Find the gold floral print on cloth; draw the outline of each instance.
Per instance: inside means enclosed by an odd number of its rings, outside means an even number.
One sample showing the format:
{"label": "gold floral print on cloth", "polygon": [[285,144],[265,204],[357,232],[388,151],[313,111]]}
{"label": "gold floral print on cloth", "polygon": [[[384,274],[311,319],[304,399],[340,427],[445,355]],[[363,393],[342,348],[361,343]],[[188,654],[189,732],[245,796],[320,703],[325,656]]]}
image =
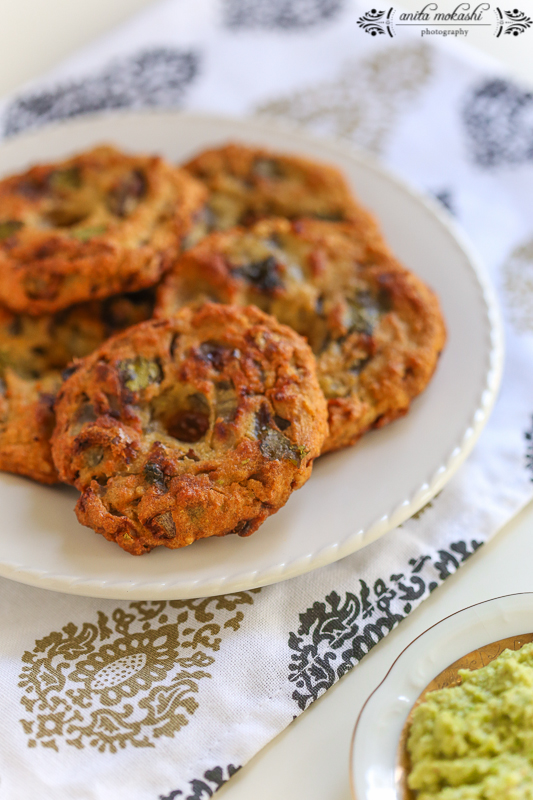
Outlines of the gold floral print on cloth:
{"label": "gold floral print on cloth", "polygon": [[442,490],[435,494],[433,498],[424,505],[407,520],[403,523],[398,526],[400,528],[412,520],[417,520],[421,518],[428,510],[434,507],[435,502],[442,492]]}
{"label": "gold floral print on cloth", "polygon": [[39,745],[57,750],[61,742],[83,749],[87,745],[112,752],[129,744],[138,747],[152,747],[160,736],[173,737],[188,721],[199,705],[197,697],[201,680],[213,677],[208,670],[216,659],[214,654],[220,649],[225,630],[238,630],[244,617],[243,608],[253,605],[255,591],[189,601],[134,602],[125,608],[117,608],[108,616],[99,610],[94,621],[77,625],[72,622],[36,641],[34,649],[23,654],[19,686],[23,689],[21,703],[27,714],[21,721],[30,748]]}
{"label": "gold floral print on cloth", "polygon": [[382,151],[388,133],[392,130],[399,115],[427,83],[432,73],[430,48],[422,44],[399,47],[388,47],[372,57],[347,63],[336,78],[263,104],[256,109],[257,114],[288,119],[307,126],[317,133],[350,138],[360,145],[376,152]]}
{"label": "gold floral print on cloth", "polygon": [[510,319],[517,331],[521,333],[533,331],[533,238],[523,244],[515,248],[504,265],[503,272],[503,282]]}

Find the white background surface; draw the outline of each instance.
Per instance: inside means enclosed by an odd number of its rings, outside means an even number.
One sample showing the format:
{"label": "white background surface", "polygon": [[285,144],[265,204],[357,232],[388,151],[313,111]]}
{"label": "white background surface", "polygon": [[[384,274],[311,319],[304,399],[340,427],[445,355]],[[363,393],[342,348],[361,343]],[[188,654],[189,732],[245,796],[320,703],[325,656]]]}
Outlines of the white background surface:
{"label": "white background surface", "polygon": [[[470,604],[501,594],[533,590],[533,503],[523,512],[503,529],[494,540],[483,548],[394,631],[390,634],[354,669],[241,770],[216,796],[222,800],[288,800],[296,797],[311,800],[350,800],[348,765],[351,734],[357,715],[366,698],[384,676],[394,659],[414,637],[445,616]],[[40,75],[101,33],[107,31],[138,10],[153,4],[147,0],[26,0],[0,0],[0,51],[1,55],[0,94],[16,89],[25,81]],[[533,49],[531,31],[518,38],[497,39],[483,31],[470,31],[468,42],[498,59],[505,70],[533,86]],[[453,0],[440,0],[441,10],[451,10],[458,4]],[[416,10],[423,4],[417,0],[404,0],[403,6]],[[520,8],[531,13],[531,0],[521,0]]]}

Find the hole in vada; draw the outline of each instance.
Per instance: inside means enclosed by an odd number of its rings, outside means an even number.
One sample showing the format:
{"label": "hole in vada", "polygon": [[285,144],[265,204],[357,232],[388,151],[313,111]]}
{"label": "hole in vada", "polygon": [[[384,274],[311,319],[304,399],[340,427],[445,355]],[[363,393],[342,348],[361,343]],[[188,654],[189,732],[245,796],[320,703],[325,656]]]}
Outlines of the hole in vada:
{"label": "hole in vada", "polygon": [[182,442],[191,443],[197,442],[203,438],[209,429],[210,425],[210,408],[207,400],[204,395],[197,393],[185,395],[179,386],[175,386],[173,391],[165,393],[154,400],[153,407],[153,418],[169,436]]}
{"label": "hole in vada", "polygon": [[206,433],[209,428],[209,417],[204,413],[190,409],[185,409],[177,412],[170,417],[165,423],[165,427],[169,435],[176,439],[189,443],[193,443],[199,441]]}

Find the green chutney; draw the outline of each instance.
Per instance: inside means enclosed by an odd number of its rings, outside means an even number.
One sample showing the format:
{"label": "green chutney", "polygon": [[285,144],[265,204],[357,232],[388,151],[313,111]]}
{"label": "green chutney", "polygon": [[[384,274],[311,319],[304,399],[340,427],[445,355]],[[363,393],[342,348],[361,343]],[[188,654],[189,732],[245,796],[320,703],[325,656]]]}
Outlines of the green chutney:
{"label": "green chutney", "polygon": [[416,800],[533,800],[533,642],[516,651],[506,650],[496,659],[480,669],[458,671],[463,681],[460,685],[428,693],[424,701],[414,710],[407,743],[412,766],[408,779],[408,787],[416,792]]}

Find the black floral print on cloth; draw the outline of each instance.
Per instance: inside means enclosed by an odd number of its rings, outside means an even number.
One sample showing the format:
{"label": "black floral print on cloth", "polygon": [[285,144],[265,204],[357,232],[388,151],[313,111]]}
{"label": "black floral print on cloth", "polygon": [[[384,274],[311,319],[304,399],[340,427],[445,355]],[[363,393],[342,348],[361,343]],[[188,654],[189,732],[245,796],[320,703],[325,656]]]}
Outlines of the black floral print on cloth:
{"label": "black floral print on cloth", "polygon": [[230,779],[241,767],[236,767],[231,763],[224,769],[219,766],[204,772],[203,778],[190,780],[190,788],[184,791],[180,790],[174,790],[167,795],[159,795],[158,800],[175,800],[175,798],[180,798],[180,800],[204,800],[204,798],[212,797],[214,793]]}
{"label": "black floral print on cloth", "polygon": [[154,747],[160,736],[172,737],[187,724],[199,705],[200,682],[212,677],[209,669],[216,659],[214,654],[220,649],[222,628],[239,630],[246,606],[252,606],[256,590],[224,596],[187,601],[136,602],[125,608],[116,608],[109,616],[99,611],[95,620],[78,624],[70,623],[36,641],[34,649],[23,654],[19,686],[24,691],[20,701],[26,713],[21,722],[30,747],[43,746],[58,751],[61,742],[81,749],[88,745],[102,751],[114,752],[129,745],[136,747]]}
{"label": "black floral print on cloth", "polygon": [[345,4],[345,0],[223,0],[224,22],[227,27],[234,29],[264,28],[289,30],[306,28],[317,25],[337,16]]}
{"label": "black floral print on cloth", "polygon": [[267,102],[256,109],[257,114],[292,120],[308,127],[317,134],[349,138],[360,145],[375,152],[381,152],[401,112],[408,109],[417,95],[426,85],[432,72],[430,48],[425,45],[410,45],[402,47],[391,46],[368,58],[349,62],[342,69],[337,78]]}
{"label": "black floral print on cloth", "polygon": [[456,212],[455,207],[452,190],[448,189],[442,189],[433,193],[433,195],[445,208],[448,212],[454,216],[456,216]]}
{"label": "black floral print on cloth", "polygon": [[503,79],[493,79],[485,81],[472,90],[464,102],[463,117],[472,158],[479,165],[485,168],[492,168],[508,164],[518,164],[533,160],[533,93]]}
{"label": "black floral print on cloth", "polygon": [[451,544],[448,549],[439,550],[435,556],[426,555],[409,561],[410,572],[390,575],[388,581],[379,577],[370,587],[364,580],[359,580],[360,586],[358,592],[347,592],[343,598],[334,590],[321,602],[317,601],[300,616],[300,624],[296,633],[290,632],[288,643],[292,653],[289,668],[289,679],[295,686],[292,697],[302,711],[357,663],[412,610],[413,604],[429,594],[479,548],[482,543],[475,540],[468,542],[462,540]]}
{"label": "black floral print on cloth", "polygon": [[154,48],[145,50],[134,55],[116,60],[99,72],[85,78],[60,84],[50,89],[45,89],[21,95],[6,108],[3,128],[6,136],[49,122],[109,109],[152,107],[156,106],[175,107],[180,105],[186,88],[194,79],[198,73],[200,59],[197,53],[178,49],[164,48]]}

